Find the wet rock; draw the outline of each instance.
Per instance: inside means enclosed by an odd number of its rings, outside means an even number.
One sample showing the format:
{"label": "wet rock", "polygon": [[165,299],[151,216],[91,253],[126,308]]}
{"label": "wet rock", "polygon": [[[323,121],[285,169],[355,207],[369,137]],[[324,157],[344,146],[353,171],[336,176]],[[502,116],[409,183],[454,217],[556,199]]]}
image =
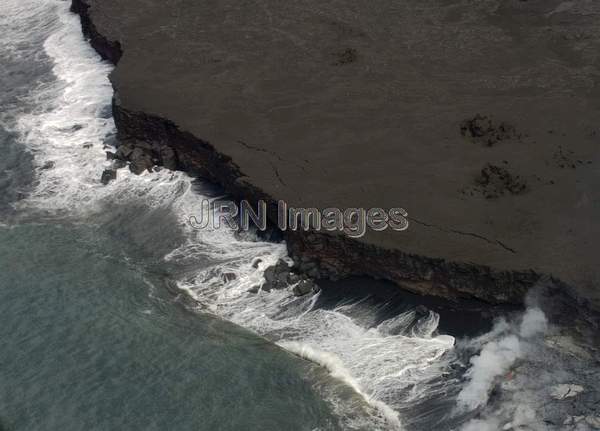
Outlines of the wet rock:
{"label": "wet rock", "polygon": [[287,282],[290,284],[294,284],[302,280],[302,277],[298,274],[290,272],[287,277]]}
{"label": "wet rock", "polygon": [[293,294],[298,297],[303,296],[310,293],[316,293],[320,291],[320,288],[311,280],[301,280],[293,289]]}
{"label": "wet rock", "polygon": [[320,273],[317,267],[312,267],[307,273],[308,276],[312,278],[318,278],[320,277]]}
{"label": "wet rock", "polygon": [[262,259],[257,259],[253,261],[252,266],[254,268],[258,268],[260,264],[261,262],[262,264]]}
{"label": "wet rock", "polygon": [[113,168],[115,169],[119,169],[123,168],[127,166],[127,162],[119,159],[115,159],[113,163]]}
{"label": "wet rock", "polygon": [[317,264],[315,262],[302,260],[298,267],[301,272],[309,273],[312,270],[317,268]]}
{"label": "wet rock", "polygon": [[110,151],[106,151],[106,159],[108,160],[112,160],[116,159],[116,154]]}
{"label": "wet rock", "polygon": [[265,282],[263,289],[268,291],[272,289],[282,289],[288,286],[287,280],[290,268],[286,262],[280,259],[275,265],[270,267],[266,269],[264,274]]}
{"label": "wet rock", "polygon": [[291,257],[291,258],[293,262],[295,267],[298,267],[301,261],[301,260],[300,256],[296,254],[292,254]]}
{"label": "wet rock", "polygon": [[156,152],[157,149],[156,144],[142,140],[137,140],[137,139],[133,141],[134,148],[138,148],[144,150],[149,153],[154,152]]}
{"label": "wet rock", "polygon": [[101,179],[102,184],[107,185],[110,181],[115,180],[116,180],[117,176],[117,172],[115,170],[111,169],[106,169],[108,170],[104,170],[102,174]]}
{"label": "wet rock", "polygon": [[269,227],[264,231],[258,231],[258,234],[261,239],[263,239],[268,242],[272,242],[277,243],[282,241],[283,240],[283,236],[282,232],[278,229],[274,229]]}
{"label": "wet rock", "polygon": [[175,151],[170,147],[164,146],[159,149],[160,159],[160,163],[166,168],[172,170],[176,170],[178,165],[177,158]]}
{"label": "wet rock", "polygon": [[55,162],[53,161],[47,161],[40,169],[47,170],[51,169],[55,167]]}
{"label": "wet rock", "polygon": [[585,390],[583,386],[572,384],[561,384],[550,387],[550,395],[554,398],[558,400],[563,400],[569,398],[575,397]]}
{"label": "wet rock", "polygon": [[150,171],[154,165],[151,155],[144,150],[140,148],[135,148],[131,153],[129,157],[130,163],[129,167],[131,172],[137,175],[141,174],[146,170]]}
{"label": "wet rock", "polygon": [[250,293],[251,293],[255,294],[259,292],[260,288],[260,286],[256,285],[252,286],[248,291]]}
{"label": "wet rock", "polygon": [[128,160],[135,148],[133,144],[126,142],[122,142],[117,149],[116,153],[115,154],[115,158],[123,160]]}
{"label": "wet rock", "polygon": [[83,145],[84,150],[85,149],[89,149],[93,147],[93,144],[91,143],[87,143]]}

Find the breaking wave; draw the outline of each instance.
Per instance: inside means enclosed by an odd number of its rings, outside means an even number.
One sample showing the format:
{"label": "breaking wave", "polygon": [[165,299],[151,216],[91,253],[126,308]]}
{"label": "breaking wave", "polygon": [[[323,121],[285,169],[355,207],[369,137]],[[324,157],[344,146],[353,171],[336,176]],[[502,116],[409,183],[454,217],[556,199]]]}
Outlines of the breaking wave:
{"label": "breaking wave", "polygon": [[[108,77],[113,66],[101,61],[82,36],[78,17],[68,12],[68,2],[46,0],[33,3],[36,9],[27,8],[26,2],[10,1],[11,14],[17,17],[15,28],[22,28],[27,21],[31,32],[45,35],[44,50],[52,62],[55,80],[36,82],[27,98],[28,104],[37,108],[16,113],[10,128],[21,136],[21,140],[33,156],[37,175],[34,190],[16,205],[21,211],[42,213],[48,216],[66,216],[75,220],[101,213],[109,206],[140,204],[149,211],[170,211],[184,239],[164,255],[164,263],[178,269],[176,285],[194,299],[198,310],[216,315],[249,329],[295,354],[320,365],[362,400],[363,405],[357,406],[355,399],[333,390],[326,393],[347,429],[367,429],[400,428],[411,424],[411,411],[433,399],[445,399],[456,405],[455,411],[437,413],[437,422],[478,411],[482,412],[479,418],[472,418],[463,429],[504,426],[509,416],[513,422],[533,423],[532,415],[523,402],[516,410],[516,395],[506,402],[501,413],[489,406],[490,395],[498,380],[511,371],[517,362],[531,357],[530,351],[541,348],[547,329],[546,316],[537,308],[531,308],[519,319],[520,325],[501,320],[490,333],[476,339],[457,342],[452,336],[438,334],[439,315],[431,310],[421,314],[413,309],[375,323],[364,316],[373,315],[372,306],[357,299],[331,307],[322,307],[321,293],[300,297],[294,295],[291,288],[250,293],[251,288],[262,285],[266,268],[287,257],[285,244],[263,241],[252,233],[239,234],[226,228],[195,230],[187,223],[189,217],[207,209],[200,205],[205,196],[198,192],[197,182],[184,173],[165,170],[135,176],[125,169],[119,170],[117,179],[104,186],[99,181],[102,171],[110,166],[104,153],[112,148],[116,132],[110,109],[112,90]],[[468,361],[464,364],[465,376],[455,371],[460,367],[457,350],[470,352]],[[3,51],[24,55],[17,47],[1,42]],[[36,18],[42,10],[55,12],[51,21]],[[18,44],[23,35],[10,40]],[[357,418],[356,410],[365,414]]]}

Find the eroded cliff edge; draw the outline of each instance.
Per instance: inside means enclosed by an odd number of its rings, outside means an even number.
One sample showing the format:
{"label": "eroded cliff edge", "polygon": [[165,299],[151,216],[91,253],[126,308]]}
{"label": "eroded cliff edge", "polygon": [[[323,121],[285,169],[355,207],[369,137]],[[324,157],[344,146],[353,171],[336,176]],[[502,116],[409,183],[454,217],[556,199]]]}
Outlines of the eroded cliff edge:
{"label": "eroded cliff edge", "polygon": [[[258,54],[263,48],[262,31],[278,34],[283,30],[261,26],[261,19],[273,23],[273,15],[284,13],[274,4],[262,12],[256,28],[248,28],[234,18],[254,19],[253,13],[183,1],[170,5],[129,2],[126,6],[112,1],[73,0],[72,10],[81,16],[83,29],[100,56],[118,65],[111,78],[115,91],[113,112],[121,140],[153,147],[160,158],[161,148],[173,148],[176,168],[194,172],[217,183],[234,196],[252,201],[284,199],[298,206],[327,207],[399,206],[404,194],[411,219],[410,235],[388,237],[376,235],[357,240],[338,235],[286,231],[285,236],[291,257],[316,278],[363,275],[390,280],[413,292],[451,297],[474,297],[491,302],[520,302],[529,288],[539,282],[577,288],[588,298],[595,299],[598,274],[591,269],[597,229],[593,225],[595,195],[592,190],[583,190],[588,202],[583,219],[560,212],[551,198],[572,189],[574,193],[564,199],[573,206],[582,200],[581,189],[595,177],[586,170],[596,161],[594,121],[599,109],[585,99],[586,115],[582,118],[580,106],[559,124],[546,118],[555,118],[574,106],[561,107],[558,112],[543,106],[524,127],[495,119],[508,117],[507,108],[527,111],[536,94],[519,88],[518,107],[499,83],[484,95],[470,94],[434,119],[414,118],[419,112],[406,113],[407,105],[393,114],[405,116],[395,127],[412,131],[401,136],[408,144],[376,135],[390,125],[389,108],[397,103],[369,106],[373,97],[351,99],[359,106],[336,103],[345,93],[334,94],[324,111],[308,92],[306,102],[274,79],[259,80],[246,74],[255,63],[238,58],[247,46],[237,46],[239,39],[256,39]],[[335,46],[326,51],[328,65],[335,70],[318,79],[329,79],[328,91],[363,91],[350,84],[362,77],[347,69],[379,59],[365,58],[378,39],[368,24],[364,29],[343,11],[314,10],[306,23],[301,15],[294,24],[322,27]],[[327,118],[329,109],[342,111],[339,115],[355,123],[358,115],[384,118],[383,124],[368,124],[376,142],[353,145],[345,129],[339,136],[328,136],[327,129],[316,136],[306,130],[321,127],[314,118]],[[298,52],[283,49],[282,57],[260,63],[269,63],[290,55],[292,66],[321,61],[320,54],[305,54],[292,25],[279,43],[294,45]],[[317,112],[300,121],[285,114],[280,119],[285,137],[296,130],[294,142],[281,145],[280,135],[269,130],[292,102],[317,106],[292,107],[292,114]],[[424,98],[416,106],[426,113],[433,93],[444,100],[454,94],[441,94],[443,85],[428,95],[421,81],[411,74],[412,90]],[[257,89],[266,101],[258,117],[252,117],[254,106],[246,106],[254,93],[232,104],[222,100]],[[591,65],[578,65],[583,74],[573,86],[559,81],[560,89],[576,94],[593,74],[588,69],[596,64],[595,58]],[[579,226],[580,232],[572,238],[560,231],[558,240],[541,237],[563,229],[573,229],[569,222]],[[547,32],[541,11],[524,11],[521,20],[534,19]],[[492,29],[503,26],[501,13],[497,9],[485,25]],[[445,162],[429,154],[456,144],[463,146],[441,155],[452,158]],[[280,73],[289,86],[299,85],[287,69]],[[202,84],[201,66],[211,70],[211,82]],[[494,112],[494,116],[471,115],[482,107]],[[223,48],[209,38],[217,33],[225,39]],[[323,90],[310,79],[304,83],[310,91]],[[496,35],[493,48],[501,49],[505,39]],[[234,36],[228,31],[230,23],[244,31]],[[498,225],[497,214],[502,211],[508,226]],[[156,104],[151,101],[167,94],[172,100]],[[586,241],[580,253],[572,252],[583,237]],[[435,142],[433,147],[414,149],[422,142]],[[578,145],[561,146],[575,135]],[[562,100],[558,90],[548,106]],[[222,29],[213,28],[202,19],[215,21]],[[440,65],[425,64],[425,70],[435,71]],[[451,185],[431,190],[440,180]],[[451,11],[444,11],[443,20],[453,20]],[[378,156],[389,146],[402,148]],[[174,83],[180,74],[196,75]],[[532,206],[542,214],[530,219]],[[360,73],[371,73],[368,64],[362,65]],[[491,71],[497,82],[507,77]],[[482,10],[474,13],[479,19],[490,11]],[[586,40],[596,44],[596,36],[589,33]],[[431,52],[432,59],[441,61],[439,52]],[[206,126],[207,141],[199,137]],[[523,177],[510,172],[528,172]],[[555,260],[564,251],[567,258]],[[235,77],[225,76],[233,68]],[[432,163],[419,164],[429,157]],[[397,176],[395,169],[407,171]],[[349,196],[342,189],[353,189]]]}

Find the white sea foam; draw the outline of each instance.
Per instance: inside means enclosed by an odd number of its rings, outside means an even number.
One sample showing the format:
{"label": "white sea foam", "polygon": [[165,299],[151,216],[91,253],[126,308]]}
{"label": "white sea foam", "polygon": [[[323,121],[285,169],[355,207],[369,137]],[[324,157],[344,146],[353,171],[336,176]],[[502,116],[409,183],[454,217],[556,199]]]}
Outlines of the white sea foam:
{"label": "white sea foam", "polygon": [[[437,328],[439,316],[433,313],[419,319],[413,311],[383,322],[377,327],[364,326],[351,317],[363,305],[359,302],[345,305],[331,310],[313,307],[318,296],[296,298],[289,289],[254,294],[247,292],[251,287],[263,283],[262,271],[286,253],[283,248],[278,253],[265,256],[257,271],[252,269],[251,260],[237,267],[214,267],[195,273],[179,285],[216,314],[267,337],[293,353],[317,363],[329,370],[332,376],[344,382],[384,416],[389,426],[399,428],[401,422],[397,412],[398,408],[416,403],[431,395],[432,387],[427,384],[441,376],[447,363],[441,358],[454,347],[454,338],[447,336],[431,336]],[[404,331],[413,325],[421,336],[403,334],[389,328],[399,329],[399,324]],[[238,277],[234,280],[224,281],[223,272],[237,270]],[[189,255],[190,249],[176,252]],[[174,253],[168,258],[175,258]]]}
{"label": "white sea foam", "polygon": [[[249,288],[263,284],[263,270],[286,256],[286,245],[260,241],[251,234],[240,236],[227,229],[192,230],[186,218],[203,210],[200,204],[203,197],[194,192],[191,179],[184,173],[163,171],[135,176],[124,169],[119,171],[117,180],[104,187],[98,181],[106,165],[104,144],[116,132],[110,111],[112,92],[108,77],[112,66],[100,60],[81,34],[78,18],[68,12],[68,3],[48,0],[32,3],[31,14],[22,14],[50,35],[44,43],[45,54],[53,61],[56,80],[39,83],[32,89],[30,102],[39,108],[19,114],[16,128],[35,158],[39,183],[31,195],[20,204],[22,208],[78,217],[101,211],[104,204],[141,202],[151,208],[167,208],[176,216],[188,239],[165,257],[166,262],[189,263],[178,284],[200,303],[201,309],[250,329],[295,354],[318,364],[361,397],[377,413],[369,425],[359,425],[350,413],[346,428],[401,428],[402,418],[398,413],[435,396],[445,397],[449,388],[460,383],[445,377],[454,347],[453,337],[436,334],[440,316],[433,312],[423,315],[408,311],[374,326],[358,317],[373,312],[364,302],[353,302],[330,309],[315,307],[319,294],[298,298],[288,289],[248,293]],[[489,334],[466,343],[478,350],[471,360],[467,381],[457,401],[463,409],[485,408],[491,388],[520,359],[526,358],[532,341],[547,330],[546,318],[540,310],[533,307],[517,322],[500,321]],[[506,406],[512,425],[529,424],[534,420],[526,401]],[[504,422],[494,413],[465,425],[464,430],[495,429]],[[58,19],[45,21],[36,17],[43,7],[56,9]],[[332,395],[341,416],[356,406],[346,406]],[[24,51],[15,46],[5,48],[21,55]],[[13,38],[18,43],[25,42],[26,36]],[[14,8],[19,3],[15,0],[8,3]]]}
{"label": "white sea foam", "polygon": [[399,414],[386,404],[373,398],[367,393],[365,393],[360,384],[346,367],[341,359],[333,353],[327,352],[319,351],[308,345],[296,342],[281,342],[278,344],[291,352],[323,366],[328,369],[333,377],[342,381],[351,388],[358,394],[364,398],[366,402],[379,409],[383,414],[390,425],[398,429],[402,429],[401,423],[399,419]]}
{"label": "white sea foam", "polygon": [[[105,143],[115,132],[114,122],[109,114],[112,91],[108,76],[112,66],[100,60],[82,36],[78,18],[68,12],[68,3],[48,0],[36,4],[57,10],[57,18],[44,44],[45,53],[54,62],[53,71],[57,78],[32,89],[29,102],[38,107],[34,111],[19,114],[15,130],[34,156],[38,184],[29,197],[19,204],[22,209],[79,217],[99,211],[105,202],[122,203],[142,202],[152,208],[167,207],[177,216],[181,226],[187,233],[187,242],[166,256],[167,261],[197,263],[197,269],[184,275],[178,284],[200,302],[204,310],[251,329],[290,350],[327,368],[334,377],[344,382],[385,418],[386,422],[374,420],[374,427],[401,427],[396,407],[400,403],[418,402],[427,392],[427,382],[440,376],[446,363],[440,358],[454,346],[452,337],[434,336],[440,318],[434,312],[421,319],[414,313],[406,313],[370,329],[349,317],[360,304],[348,304],[333,310],[313,309],[317,296],[296,298],[290,289],[254,294],[248,293],[249,287],[262,284],[264,269],[286,256],[286,245],[260,241],[250,234],[243,238],[225,228],[194,231],[187,223],[187,218],[202,210],[200,203],[203,198],[193,191],[192,180],[186,174],[163,171],[136,176],[125,170],[119,170],[117,180],[104,187],[99,181],[102,170],[109,165],[105,158]],[[401,335],[399,330],[411,325],[415,332]],[[223,275],[228,273],[235,274],[235,280]],[[257,258],[261,259],[260,265],[253,265]]]}
{"label": "white sea foam", "polygon": [[[425,317],[410,310],[374,326],[355,317],[374,312],[361,302],[350,303],[331,309],[315,308],[319,295],[296,298],[290,288],[255,294],[248,292],[249,288],[263,284],[263,270],[286,256],[286,245],[260,241],[251,234],[242,237],[227,229],[192,230],[186,218],[203,210],[200,203],[203,198],[193,191],[192,180],[186,174],[163,171],[136,176],[125,170],[119,171],[117,180],[104,187],[99,182],[100,173],[107,165],[104,144],[116,131],[110,114],[112,89],[107,78],[112,66],[101,61],[81,35],[78,17],[68,13],[68,2],[41,1],[32,3],[31,14],[23,13],[21,18],[32,20],[49,35],[44,44],[45,54],[54,62],[53,71],[58,79],[39,83],[32,89],[29,102],[38,109],[19,114],[15,129],[35,157],[38,184],[30,196],[20,203],[21,208],[76,217],[100,212],[106,202],[128,204],[138,201],[152,208],[167,208],[178,217],[180,227],[188,234],[185,243],[164,257],[168,262],[189,263],[196,269],[183,274],[178,284],[200,303],[202,309],[252,330],[293,353],[318,364],[361,397],[374,413],[367,424],[356,418],[356,406],[328,393],[346,428],[401,428],[402,418],[398,412],[407,410],[432,397],[444,397],[449,387],[459,385],[454,379],[444,379],[454,345],[453,337],[436,334],[440,316],[430,311]],[[491,387],[523,354],[525,340],[543,333],[546,327],[545,315],[539,310],[530,308],[518,327],[505,321],[499,322],[492,332],[470,343],[479,346],[479,353],[472,358],[468,381],[458,398],[462,407],[477,408],[485,405]],[[494,414],[466,425],[464,429],[494,429],[501,421]],[[510,415],[513,425],[531,422],[531,412],[524,403]],[[45,20],[37,17],[43,7],[57,10],[57,20]],[[6,50],[21,55],[26,51],[14,46]],[[17,43],[26,42],[26,36],[12,38]],[[10,2],[10,7],[18,7],[16,0]]]}

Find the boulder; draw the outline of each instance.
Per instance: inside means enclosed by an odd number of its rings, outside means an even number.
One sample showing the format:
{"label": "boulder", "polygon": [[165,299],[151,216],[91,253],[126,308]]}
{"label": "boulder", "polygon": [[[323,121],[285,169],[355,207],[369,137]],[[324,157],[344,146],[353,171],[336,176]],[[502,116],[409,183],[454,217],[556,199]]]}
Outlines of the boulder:
{"label": "boulder", "polygon": [[302,280],[302,277],[298,274],[290,272],[287,277],[287,282],[290,284],[294,284]]}
{"label": "boulder", "polygon": [[584,387],[579,385],[573,384],[561,384],[550,387],[550,395],[554,398],[558,400],[562,400],[574,397],[578,395],[584,391]]}
{"label": "boulder", "polygon": [[176,153],[171,147],[166,146],[162,146],[159,151],[160,157],[160,163],[166,168],[172,170],[176,170],[178,165]]}
{"label": "boulder", "polygon": [[122,142],[117,149],[115,154],[115,158],[123,160],[128,160],[135,147],[131,143],[127,142]]}
{"label": "boulder", "polygon": [[320,290],[319,286],[315,284],[312,280],[302,280],[294,286],[293,291],[294,295],[299,297],[311,293],[318,293]]}
{"label": "boulder", "polygon": [[130,163],[129,167],[131,172],[137,175],[141,174],[146,170],[150,171],[154,165],[152,157],[148,152],[141,148],[135,148],[131,153],[129,157]]}
{"label": "boulder", "polygon": [[264,273],[265,283],[262,290],[270,291],[272,289],[282,289],[288,286],[288,275],[290,272],[290,268],[286,262],[280,259],[276,264],[266,269]]}
{"label": "boulder", "polygon": [[115,170],[111,169],[106,169],[108,170],[104,170],[102,174],[101,179],[102,184],[107,185],[110,181],[115,180],[116,180],[117,176],[117,172]]}
{"label": "boulder", "polygon": [[123,160],[117,159],[116,158],[113,162],[113,168],[115,169],[119,169],[123,168],[127,166],[127,162]]}

